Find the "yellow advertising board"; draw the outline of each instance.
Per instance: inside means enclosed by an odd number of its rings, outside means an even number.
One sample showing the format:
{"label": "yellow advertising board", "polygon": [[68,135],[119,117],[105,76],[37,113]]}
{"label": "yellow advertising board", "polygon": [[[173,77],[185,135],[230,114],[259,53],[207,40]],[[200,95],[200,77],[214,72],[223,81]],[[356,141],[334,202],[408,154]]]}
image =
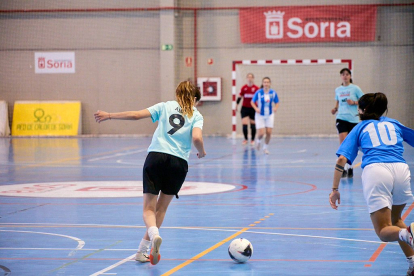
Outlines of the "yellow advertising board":
{"label": "yellow advertising board", "polygon": [[14,105],[12,128],[12,136],[74,136],[81,133],[81,126],[80,122],[81,118],[81,103],[76,101],[50,102],[52,101],[16,101]]}

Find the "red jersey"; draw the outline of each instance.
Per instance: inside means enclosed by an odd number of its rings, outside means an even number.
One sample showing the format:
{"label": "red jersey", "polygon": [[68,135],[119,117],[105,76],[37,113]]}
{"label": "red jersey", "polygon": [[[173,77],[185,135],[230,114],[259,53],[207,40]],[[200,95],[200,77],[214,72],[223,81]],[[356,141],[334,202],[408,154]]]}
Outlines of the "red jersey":
{"label": "red jersey", "polygon": [[242,105],[243,107],[252,108],[251,103],[251,101],[255,93],[259,88],[258,86],[254,85],[253,84],[250,88],[247,84],[241,88],[240,97],[243,97],[243,101]]}

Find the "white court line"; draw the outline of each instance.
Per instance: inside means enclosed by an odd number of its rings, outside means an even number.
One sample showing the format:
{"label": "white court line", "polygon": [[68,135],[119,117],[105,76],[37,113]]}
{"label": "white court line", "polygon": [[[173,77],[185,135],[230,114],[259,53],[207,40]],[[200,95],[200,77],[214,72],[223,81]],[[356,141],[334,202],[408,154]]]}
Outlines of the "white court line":
{"label": "white court line", "polygon": [[78,250],[83,248],[85,244],[86,243],[82,240],[78,238],[70,236],[59,234],[42,232],[28,231],[7,230],[0,230],[2,232],[10,232],[27,233],[42,234],[47,235],[65,237],[74,240],[78,242],[78,245],[75,250]]}
{"label": "white court line", "polygon": [[142,149],[128,152],[124,153],[120,153],[104,156],[96,158],[88,159],[88,162],[91,162],[101,160],[107,159],[115,157],[124,156],[133,154],[142,152],[147,151],[146,147],[145,149]]}
{"label": "white court line", "polygon": [[101,275],[110,270],[116,267],[121,265],[126,262],[131,260],[135,256],[135,252],[134,254],[114,264],[93,274],[89,275],[92,276],[96,276]]}
{"label": "white court line", "polygon": [[85,243],[84,241],[78,238],[66,235],[51,233],[42,232],[28,231],[7,230],[0,230],[0,231],[5,232],[10,232],[27,233],[42,234],[47,235],[63,237],[68,238],[74,240],[78,242],[78,246],[69,253],[69,256],[71,256],[75,254],[76,252],[84,247]]}
{"label": "white court line", "polygon": [[[266,232],[250,231],[246,231],[243,233],[262,234],[270,235],[291,236],[295,237],[316,238],[324,239],[339,240],[357,242],[371,243],[378,244],[389,244],[383,242],[363,240],[332,237],[320,236],[306,235],[294,234],[278,233]],[[136,255],[134,254],[102,270],[90,275],[91,276],[96,276],[104,274],[104,273],[129,261]],[[186,227],[162,227],[172,229],[197,230],[212,231],[233,232],[237,232],[241,230],[215,229],[206,229]],[[394,245],[400,245],[397,243],[388,243]]]}
{"label": "white court line", "polygon": [[110,227],[114,227],[133,228],[143,228],[147,226],[143,225],[119,225],[99,224],[72,224],[54,223],[0,223],[0,228],[2,224],[3,225],[29,225],[27,226],[33,225],[52,226],[97,226],[101,227],[103,226]]}
{"label": "white court line", "polygon": [[[0,250],[49,250],[54,251],[52,250],[61,251],[73,250],[73,248],[12,248],[0,247]],[[134,248],[136,249],[80,249],[77,251],[99,251],[97,250],[106,251],[135,251],[138,249]]]}
{"label": "white court line", "polygon": [[[302,237],[317,238],[326,239],[339,240],[352,241],[361,242],[372,243],[383,244],[387,244],[387,243],[375,241],[362,240],[356,239],[339,238],[335,237],[318,236],[308,235],[292,234],[278,233],[268,232],[264,232],[250,231],[248,230],[243,233],[267,234],[270,235],[292,236]],[[214,231],[234,232],[238,232],[239,230],[216,229],[209,229],[193,228],[181,227],[177,227],[176,228],[189,230],[193,230]],[[397,243],[389,243],[391,244],[400,245]],[[171,228],[175,228],[173,227],[168,227]]]}
{"label": "white court line", "polygon": [[[307,235],[293,234],[279,233],[267,232],[263,232],[245,231],[245,233],[250,233],[265,234],[272,235],[293,236],[304,237],[325,239],[340,240],[353,241],[371,243],[376,243],[383,244],[383,242],[363,240],[332,237],[320,236]],[[192,230],[211,231],[234,232],[240,231],[238,230],[225,229],[205,228],[182,227],[163,227],[163,229],[175,229]],[[19,232],[40,233],[47,234],[51,235],[62,236],[74,239],[83,242],[83,245],[79,249],[83,248],[84,242],[74,237],[67,236],[63,235],[47,233],[39,232],[24,231],[4,230],[0,230],[0,231],[13,232]],[[107,250],[130,250],[128,249],[104,249]],[[146,226],[129,226],[132,228],[138,227],[143,228]],[[391,243],[391,244],[399,245],[395,243]],[[117,225],[110,225],[113,226],[119,226]],[[14,224],[20,224],[19,222]],[[299,228],[294,230],[300,230]],[[94,223],[90,225],[95,225]],[[99,224],[96,225],[99,226]],[[83,224],[78,224],[81,225]],[[319,229],[314,229],[317,230]]]}

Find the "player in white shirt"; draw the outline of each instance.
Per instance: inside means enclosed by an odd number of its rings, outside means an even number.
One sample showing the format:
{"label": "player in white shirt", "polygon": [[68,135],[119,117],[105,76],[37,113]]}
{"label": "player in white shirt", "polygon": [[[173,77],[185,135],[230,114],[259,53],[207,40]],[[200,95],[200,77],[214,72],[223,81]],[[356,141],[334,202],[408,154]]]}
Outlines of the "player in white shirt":
{"label": "player in white shirt", "polygon": [[[158,121],[158,126],[154,134],[143,169],[143,217],[147,230],[140,244],[135,259],[140,262],[150,261],[153,265],[157,264],[161,258],[159,249],[162,242],[159,231],[169,205],[174,196],[178,197],[178,193],[185,179],[188,169],[188,160],[192,142],[196,148],[198,158],[203,158],[206,154],[202,137],[203,117],[195,106],[201,96],[199,90],[187,80],[179,84],[176,89],[176,100],[159,103],[146,109],[138,111],[131,111],[116,113],[110,113],[103,111],[99,111],[94,114],[96,121],[100,122],[113,119],[126,120],[138,120],[146,118],[151,118],[153,122]],[[146,254],[151,244],[151,251],[149,256]]]}
{"label": "player in white shirt", "polygon": [[403,157],[403,141],[414,147],[414,130],[406,127],[396,120],[382,116],[387,110],[387,99],[384,93],[367,93],[358,100],[359,116],[362,121],[352,129],[339,148],[337,152],[338,159],[334,173],[333,186],[329,199],[332,208],[337,209],[340,202],[340,194],[338,190],[340,179],[346,163],[351,164],[355,159],[359,149],[363,152],[362,163],[362,186],[364,195],[375,231],[379,238],[385,242],[398,241],[406,257],[409,264],[407,275],[414,275],[414,257],[413,244],[414,222],[408,228],[400,216],[407,203],[411,203],[413,199],[410,183],[411,178],[409,168]]}

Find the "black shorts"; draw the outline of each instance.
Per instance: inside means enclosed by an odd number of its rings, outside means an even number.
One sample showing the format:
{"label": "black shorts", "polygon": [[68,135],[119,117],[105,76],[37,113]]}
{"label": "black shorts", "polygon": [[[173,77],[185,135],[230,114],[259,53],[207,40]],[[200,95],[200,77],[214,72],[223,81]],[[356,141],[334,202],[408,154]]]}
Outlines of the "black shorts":
{"label": "black shorts", "polygon": [[143,169],[143,193],[150,193],[156,195],[158,195],[160,191],[167,195],[175,195],[178,199],[178,194],[185,180],[188,169],[188,164],[186,160],[169,154],[157,152],[150,152],[146,158]]}
{"label": "black shorts", "polygon": [[338,119],[336,119],[336,126],[339,134],[340,133],[347,132],[349,133],[357,124],[358,123],[353,123],[346,121]]}
{"label": "black shorts", "polygon": [[256,119],[255,118],[255,113],[256,113],[254,109],[254,108],[243,107],[242,105],[241,112],[241,117],[243,118],[248,117],[252,120]]}

